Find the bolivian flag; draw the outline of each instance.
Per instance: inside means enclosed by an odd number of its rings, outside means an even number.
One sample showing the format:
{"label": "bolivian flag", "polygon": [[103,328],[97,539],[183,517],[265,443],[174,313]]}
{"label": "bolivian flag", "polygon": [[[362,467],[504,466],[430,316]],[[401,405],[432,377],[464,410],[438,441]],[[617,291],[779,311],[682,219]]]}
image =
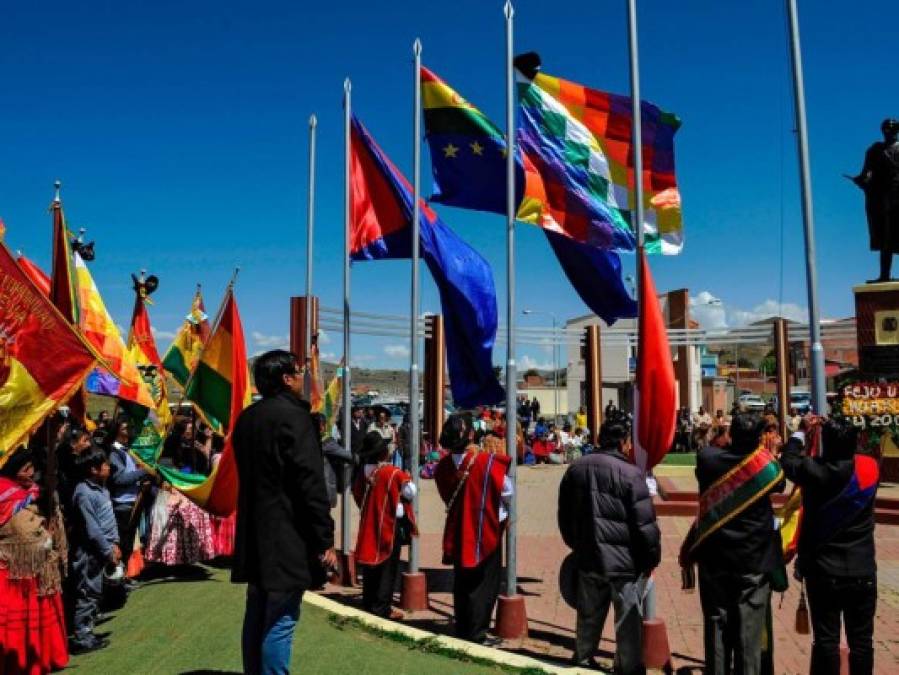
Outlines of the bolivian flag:
{"label": "bolivian flag", "polygon": [[97,361],[94,353],[54,306],[43,292],[36,287],[24,273],[6,247],[0,244],[0,466],[44,418],[67,400],[80,386]]}
{"label": "bolivian flag", "polygon": [[239,413],[252,401],[245,343],[242,326],[233,290],[229,288],[219,322],[203,351],[195,371],[186,388],[186,395],[210,421],[214,420],[220,423],[222,433],[226,434],[225,447],[210,476],[201,480],[158,466],[161,474],[190,499],[213,515],[228,516],[235,510],[237,501],[238,479],[230,435]]}
{"label": "bolivian flag", "polygon": [[201,293],[198,287],[192,303],[191,311],[187,316],[183,325],[163,358],[163,366],[182,387],[186,386],[191,373],[198,363],[203,346],[209,338],[210,328]]}

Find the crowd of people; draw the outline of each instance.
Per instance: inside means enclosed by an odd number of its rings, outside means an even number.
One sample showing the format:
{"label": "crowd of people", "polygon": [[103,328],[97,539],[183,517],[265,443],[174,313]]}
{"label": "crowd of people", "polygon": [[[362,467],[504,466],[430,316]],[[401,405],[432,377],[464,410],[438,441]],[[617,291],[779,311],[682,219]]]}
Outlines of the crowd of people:
{"label": "crowd of people", "polygon": [[[13,453],[0,470],[0,673],[45,673],[65,667],[71,654],[85,653],[106,647],[109,640],[95,629],[104,610],[121,607],[142,576],[180,574],[197,563],[231,555],[234,547],[234,518],[219,518],[209,515],[159,477],[141,467],[129,449],[135,434],[133,422],[124,414],[115,418],[102,410],[94,421],[88,414],[81,425],[62,412],[50,418],[28,445]],[[209,428],[189,418],[177,418],[159,462],[183,473],[209,474],[223,449]],[[41,438],[53,438],[51,443],[41,443]]]}
{"label": "crowd of people", "polygon": [[[383,411],[354,409],[348,449],[302,397],[303,371],[294,354],[275,350],[256,358],[253,377],[261,398],[239,416],[232,437],[240,487],[235,517],[214,518],[138,464],[128,449],[133,432],[126,419],[104,415],[88,428],[62,422],[50,448],[21,449],[0,469],[0,673],[43,673],[65,667],[69,654],[100,649],[108,643],[96,630],[100,613],[110,602],[124,602],[143,566],[181,566],[232,553],[232,581],[248,584],[242,646],[244,673],[287,673],[303,594],[340,575],[341,558],[335,550],[332,509],[347,484],[361,512],[354,557],[362,572],[362,604],[368,612],[388,619],[404,618],[392,604],[403,549],[418,533],[414,506],[417,488],[408,470],[408,430],[395,429]],[[852,675],[873,672],[873,622],[877,596],[874,545],[874,498],[879,480],[878,462],[859,449],[856,427],[843,420],[808,416],[789,421],[789,439],[780,438],[778,419],[737,409],[730,416],[698,414],[707,431],[696,459],[700,511],[678,553],[686,591],[698,584],[703,617],[706,673],[773,673],[772,594],[789,585],[783,541],[770,497],[790,482],[801,490],[803,508],[795,574],[811,611],[812,673],[839,673],[841,622],[846,630]],[[571,553],[563,595],[577,610],[573,662],[594,668],[597,645],[610,609],[615,614],[615,673],[643,673],[642,622],[648,589],[662,557],[662,541],[647,475],[630,461],[631,419],[610,403],[595,446],[589,444],[583,410],[559,429],[541,417],[516,418],[516,454],[524,463],[540,443],[559,443],[567,468],[559,486],[558,527]],[[480,409],[449,416],[436,443],[422,447],[424,465],[446,507],[442,544],[443,562],[453,568],[453,610],[456,636],[485,645],[496,641],[488,631],[501,588],[503,539],[513,490],[505,439],[511,428],[501,410]],[[221,439],[196,420],[179,418],[165,444],[161,463],[183,473],[209,474],[220,459]]]}

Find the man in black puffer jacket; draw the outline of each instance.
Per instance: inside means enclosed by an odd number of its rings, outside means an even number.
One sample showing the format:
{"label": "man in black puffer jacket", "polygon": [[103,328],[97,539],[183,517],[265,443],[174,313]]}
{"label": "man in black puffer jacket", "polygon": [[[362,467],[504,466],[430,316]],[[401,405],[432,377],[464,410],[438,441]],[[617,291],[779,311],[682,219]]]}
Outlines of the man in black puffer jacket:
{"label": "man in black puffer jacket", "polygon": [[560,484],[558,518],[560,530],[565,543],[574,551],[578,567],[576,647],[573,659],[577,665],[590,666],[611,604],[614,608],[616,632],[615,672],[625,674],[646,672],[642,660],[642,600],[648,574],[659,564],[661,555],[660,533],[643,472],[626,458],[630,447],[630,433],[626,424],[617,421],[604,423],[600,431],[600,450],[577,460],[570,466]]}

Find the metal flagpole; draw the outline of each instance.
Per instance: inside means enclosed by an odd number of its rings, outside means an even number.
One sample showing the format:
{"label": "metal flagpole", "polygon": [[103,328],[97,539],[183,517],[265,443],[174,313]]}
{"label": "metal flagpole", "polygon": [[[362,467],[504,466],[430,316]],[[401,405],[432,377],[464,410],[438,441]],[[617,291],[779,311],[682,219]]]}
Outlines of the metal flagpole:
{"label": "metal flagpole", "polygon": [[[413,211],[412,234],[411,287],[409,411],[410,416],[409,439],[410,465],[413,483],[418,487],[419,478],[420,419],[419,414],[419,340],[420,288],[419,268],[420,248],[420,208],[421,120],[421,86],[420,82],[422,45],[420,40],[416,39],[413,44],[414,66],[413,158]],[[419,566],[419,546],[417,537],[412,537],[409,558],[409,573],[417,573]],[[417,489],[413,502],[413,511],[418,514],[418,496]]]}
{"label": "metal flagpole", "polygon": [[826,414],[826,393],[824,363],[824,355],[820,332],[813,208],[806,117],[802,63],[796,0],[786,0],[789,25],[795,111],[800,172],[806,263],[806,268],[809,320],[812,396],[815,412],[819,414]]}
{"label": "metal flagpole", "polygon": [[[351,198],[350,190],[351,168],[351,83],[348,77],[344,83],[344,136],[345,146],[344,179],[344,204],[345,216],[344,221],[345,239],[343,284],[344,288],[343,325],[344,360],[343,369],[343,440],[345,448],[351,448],[351,411],[350,350],[351,346],[350,333],[350,258]],[[345,563],[350,553],[350,527],[351,501],[349,479],[344,481],[341,505],[341,547]],[[349,586],[354,582],[350,578]]]}
{"label": "metal flagpole", "polygon": [[[309,119],[308,189],[307,212],[307,233],[305,305],[305,347],[306,365],[310,364],[312,340],[312,307],[313,255],[314,227],[315,175],[316,138],[317,118],[313,113]],[[305,396],[308,401],[311,394],[311,379],[308,373],[304,379]]]}
{"label": "metal flagpole", "polygon": [[[510,458],[509,475],[514,487],[516,486],[517,462],[517,431],[516,384],[517,378],[514,346],[515,332],[514,297],[515,286],[514,241],[516,207],[515,200],[515,82],[513,59],[513,23],[514,11],[511,0],[507,0],[504,9],[506,24],[506,129],[507,151],[506,155],[507,245],[507,349],[506,372],[506,452]],[[517,596],[517,489],[514,489],[509,504],[508,524],[506,540],[506,596]]]}

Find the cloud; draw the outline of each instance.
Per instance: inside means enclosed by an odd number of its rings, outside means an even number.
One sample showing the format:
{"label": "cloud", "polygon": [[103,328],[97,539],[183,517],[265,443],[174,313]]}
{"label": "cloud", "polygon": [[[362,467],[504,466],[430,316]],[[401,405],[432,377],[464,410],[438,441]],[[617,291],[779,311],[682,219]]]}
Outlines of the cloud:
{"label": "cloud", "polygon": [[533,369],[547,371],[552,371],[553,365],[551,361],[545,362],[540,362],[528,355],[524,355],[519,359],[517,368],[520,373],[523,373],[528,370]]}
{"label": "cloud", "polygon": [[253,340],[256,345],[265,349],[271,349],[278,348],[285,349],[289,348],[289,336],[275,335],[267,335],[257,331],[253,331],[251,334]]}
{"label": "cloud", "polygon": [[151,331],[154,337],[158,340],[173,340],[176,336],[178,332],[172,331],[159,330],[155,327],[151,327]]}
{"label": "cloud", "polygon": [[321,329],[320,329],[318,333],[318,344],[320,345],[327,344],[331,343],[331,339],[327,332]]}
{"label": "cloud", "polygon": [[391,344],[384,347],[384,353],[392,358],[402,358],[409,357],[410,351],[408,346],[401,344]]}
{"label": "cloud", "polygon": [[335,361],[337,358],[337,354],[334,352],[321,352],[320,355],[320,359],[326,361]]}
{"label": "cloud", "polygon": [[789,320],[800,322],[806,322],[808,318],[807,308],[793,303],[786,303],[782,305],[774,299],[767,299],[750,309],[745,309],[728,305],[708,291],[703,291],[690,298],[690,310],[692,318],[698,322],[702,328],[710,329],[719,328],[732,328],[745,326],[772,317],[781,316]]}
{"label": "cloud", "polygon": [[360,354],[356,355],[352,355],[350,361],[352,367],[363,367],[375,360],[375,356],[368,354]]}

